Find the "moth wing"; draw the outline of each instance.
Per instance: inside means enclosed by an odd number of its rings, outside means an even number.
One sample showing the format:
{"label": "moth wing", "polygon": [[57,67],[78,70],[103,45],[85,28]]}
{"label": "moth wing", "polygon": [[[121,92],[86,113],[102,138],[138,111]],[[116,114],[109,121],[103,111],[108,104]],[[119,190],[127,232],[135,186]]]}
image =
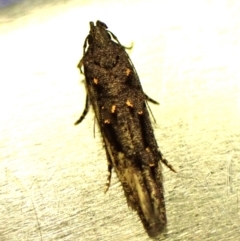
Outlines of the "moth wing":
{"label": "moth wing", "polygon": [[137,212],[146,230],[150,236],[155,236],[165,228],[167,222],[163,192],[162,180],[158,180],[162,178],[161,171],[160,169],[157,174],[158,176],[157,181],[154,177],[153,174],[155,167],[145,167],[144,170],[130,164],[134,161],[128,159],[123,153],[117,152],[115,148],[108,142],[107,138],[104,138],[105,145],[109,164],[113,166],[116,173],[122,185],[128,205]]}

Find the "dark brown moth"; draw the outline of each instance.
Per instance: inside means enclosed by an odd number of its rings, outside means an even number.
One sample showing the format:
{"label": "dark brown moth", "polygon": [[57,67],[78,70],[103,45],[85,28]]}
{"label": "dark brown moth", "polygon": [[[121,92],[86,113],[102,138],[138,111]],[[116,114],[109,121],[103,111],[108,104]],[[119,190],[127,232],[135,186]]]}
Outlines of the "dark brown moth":
{"label": "dark brown moth", "polygon": [[84,118],[88,111],[90,104],[93,106],[97,122],[100,129],[105,147],[109,172],[107,190],[110,185],[112,167],[113,167],[121,183],[129,206],[134,210],[136,210],[149,236],[155,236],[165,228],[167,222],[165,206],[161,161],[173,171],[173,168],[162,155],[156,142],[147,107],[147,100],[157,103],[144,94],[138,75],[127,53],[114,34],[108,30],[106,24],[98,20],[95,26],[93,22],[90,22],[90,32],[84,43],[83,50],[83,56],[78,65],[81,72],[83,66],[85,78],[85,84],[87,92],[86,105],[83,113],[79,119],[75,124],[79,124]]}

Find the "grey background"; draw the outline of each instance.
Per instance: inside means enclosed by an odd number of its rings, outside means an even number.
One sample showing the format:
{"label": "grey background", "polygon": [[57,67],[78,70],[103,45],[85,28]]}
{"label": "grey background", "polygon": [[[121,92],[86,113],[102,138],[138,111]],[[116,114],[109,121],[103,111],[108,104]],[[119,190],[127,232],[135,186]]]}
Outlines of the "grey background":
{"label": "grey background", "polygon": [[94,117],[92,110],[82,124],[77,127],[73,125],[84,109],[85,93],[82,79],[76,66],[82,55],[82,46],[89,29],[89,21],[103,20],[124,45],[135,43],[130,55],[140,77],[144,89],[147,94],[160,102],[160,106],[150,106],[158,123],[154,125],[155,133],[160,147],[165,156],[178,172],[174,174],[164,167],[165,192],[168,220],[168,230],[158,240],[240,240],[239,220],[240,216],[239,192],[240,170],[239,160],[240,122],[240,14],[240,1],[193,1],[187,0],[153,1],[50,1],[24,1],[0,10],[0,168],[0,240],[150,240],[144,231],[137,215],[128,208],[120,184],[114,174],[112,184],[107,194],[103,193],[107,175],[106,157],[98,130],[94,139],[93,130]]}

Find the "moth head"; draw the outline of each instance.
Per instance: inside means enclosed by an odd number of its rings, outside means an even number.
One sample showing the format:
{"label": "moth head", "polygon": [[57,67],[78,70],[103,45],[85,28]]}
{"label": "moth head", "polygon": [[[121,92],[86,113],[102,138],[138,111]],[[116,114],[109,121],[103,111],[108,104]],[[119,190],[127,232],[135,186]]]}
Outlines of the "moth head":
{"label": "moth head", "polygon": [[107,26],[106,24],[98,20],[95,26],[93,22],[90,22],[90,32],[88,36],[88,43],[89,45],[93,44],[99,46],[103,46],[108,43],[111,39],[111,37],[109,33],[108,34]]}

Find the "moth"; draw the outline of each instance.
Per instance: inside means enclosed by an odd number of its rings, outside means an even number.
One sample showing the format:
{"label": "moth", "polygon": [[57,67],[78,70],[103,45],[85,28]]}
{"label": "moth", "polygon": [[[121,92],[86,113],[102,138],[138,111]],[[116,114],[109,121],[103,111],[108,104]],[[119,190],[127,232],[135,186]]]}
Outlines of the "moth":
{"label": "moth", "polygon": [[90,31],[84,42],[83,49],[83,56],[77,66],[82,74],[82,67],[83,67],[85,78],[85,85],[87,93],[86,99],[85,108],[82,114],[75,124],[79,124],[84,118],[88,112],[90,104],[92,105],[105,147],[108,166],[108,179],[106,192],[110,185],[112,169],[114,169],[121,183],[128,205],[138,213],[143,225],[149,236],[155,236],[164,230],[167,222],[164,195],[163,181],[161,161],[174,172],[176,172],[163,156],[158,147],[154,134],[148,111],[147,100],[157,103],[146,95],[143,91],[139,78],[131,60],[125,50],[115,35],[107,29],[107,25],[101,21],[97,21],[95,26],[93,22],[90,22]]}

